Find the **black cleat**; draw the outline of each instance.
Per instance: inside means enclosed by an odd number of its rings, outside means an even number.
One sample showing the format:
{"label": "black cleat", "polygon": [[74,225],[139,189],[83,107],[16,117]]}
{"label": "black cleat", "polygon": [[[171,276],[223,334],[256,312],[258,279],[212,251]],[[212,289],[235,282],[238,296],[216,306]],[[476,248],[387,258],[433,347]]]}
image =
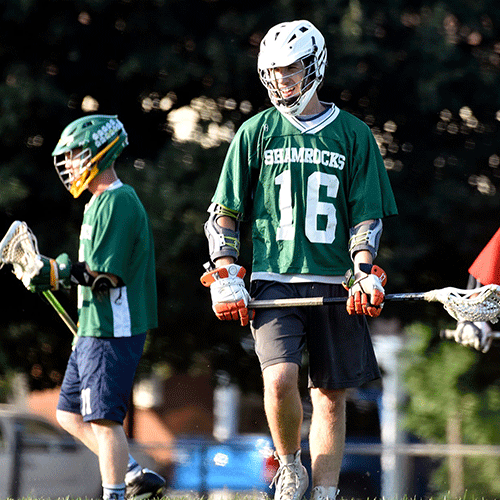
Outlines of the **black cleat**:
{"label": "black cleat", "polygon": [[127,500],[144,500],[153,497],[162,496],[162,489],[166,483],[165,479],[155,472],[147,468],[143,468],[140,474],[137,475],[130,483],[126,484],[126,491],[125,496]]}

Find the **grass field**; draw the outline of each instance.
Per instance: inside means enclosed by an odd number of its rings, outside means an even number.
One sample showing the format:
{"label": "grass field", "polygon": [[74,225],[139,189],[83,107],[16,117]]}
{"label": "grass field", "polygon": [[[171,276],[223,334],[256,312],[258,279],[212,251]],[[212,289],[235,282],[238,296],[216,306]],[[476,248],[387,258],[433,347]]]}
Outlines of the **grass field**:
{"label": "grass field", "polygon": [[[236,494],[230,496],[226,495],[223,497],[219,495],[206,497],[188,496],[165,496],[153,500],[220,500],[224,497],[224,500],[271,500],[266,494],[254,495],[240,495]],[[434,496],[423,499],[415,497],[409,497],[405,496],[400,499],[396,499],[384,498],[385,499],[374,498],[356,499],[339,496],[336,500],[498,500],[490,498],[470,496],[456,497],[456,498],[445,495],[443,496]],[[32,497],[24,497],[17,500],[101,500],[86,497],[82,498],[61,497],[56,499],[52,499]],[[13,500],[9,498],[5,500]]]}

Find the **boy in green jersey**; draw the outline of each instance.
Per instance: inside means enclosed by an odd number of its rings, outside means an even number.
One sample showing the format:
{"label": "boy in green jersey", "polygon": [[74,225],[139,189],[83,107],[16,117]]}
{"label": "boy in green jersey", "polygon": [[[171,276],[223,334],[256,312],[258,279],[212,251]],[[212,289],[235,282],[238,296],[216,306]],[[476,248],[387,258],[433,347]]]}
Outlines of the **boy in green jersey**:
{"label": "boy in green jersey", "polygon": [[[309,385],[313,411],[309,436],[312,470],[312,500],[336,499],[345,438],[345,397],[347,388],[359,386],[380,376],[365,316],[377,317],[380,313],[384,298],[385,273],[373,264],[382,231],[382,218],[397,214],[397,208],[380,152],[368,125],[333,104],[320,101],[317,92],[324,76],[327,56],[323,35],[309,21],[295,21],[274,26],[261,41],[258,63],[259,76],[267,90],[273,106],[248,120],[240,127],[229,148],[209,211],[210,216],[205,226],[211,260],[201,281],[210,288],[214,311],[221,320],[239,320],[243,326],[250,322],[264,379],[264,407],[280,466],[273,482],[276,486],[275,500],[300,500],[309,486],[309,478],[300,458],[300,432],[303,416],[298,383],[303,351],[306,347],[309,354]],[[253,258],[251,280],[251,295],[254,299],[347,295],[347,310],[341,307],[314,307],[248,310],[249,295],[244,284],[245,269],[235,263],[239,254],[239,224],[243,219],[252,223]],[[344,274],[352,265],[354,270],[344,280]]]}
{"label": "boy in green jersey", "polygon": [[166,483],[156,472],[141,467],[129,453],[127,440],[123,427],[134,377],[143,349],[147,331],[157,327],[157,303],[154,246],[148,215],[132,187],[124,184],[118,179],[114,166],[116,159],[129,142],[123,125],[116,116],[90,115],[74,121],[65,128],[53,153],[56,170],[65,186],[76,199],[87,188],[93,195],[85,208],[80,234],[79,263],[71,263],[66,253],[54,259],[43,257],[44,267],[31,281],[29,288],[34,292],[78,285],[78,339],[69,360],[62,385],[57,410],[57,418],[62,427],[79,439],[98,456],[102,479],[104,499],[147,498],[158,493]]}

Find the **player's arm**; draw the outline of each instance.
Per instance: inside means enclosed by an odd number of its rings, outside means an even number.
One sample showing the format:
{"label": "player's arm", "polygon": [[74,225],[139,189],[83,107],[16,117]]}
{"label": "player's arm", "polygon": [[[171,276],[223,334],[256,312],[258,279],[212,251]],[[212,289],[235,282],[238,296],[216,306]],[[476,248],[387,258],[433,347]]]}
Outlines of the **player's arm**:
{"label": "player's arm", "polygon": [[[225,215],[221,215],[217,220],[218,226],[227,233],[225,234],[233,235],[234,240],[234,246],[229,248],[227,254],[219,257],[214,256],[214,265],[218,267],[235,263],[239,254],[239,232],[237,229],[237,221],[235,218]],[[237,256],[232,255],[231,248],[232,247],[237,253]]]}
{"label": "player's arm", "polygon": [[382,230],[382,221],[378,219],[371,219],[356,225],[350,231],[349,250],[354,268],[346,273],[344,284],[349,293],[346,307],[349,314],[363,314],[375,317],[379,315],[382,308],[385,295],[384,287],[387,280],[386,274],[380,267],[373,265],[373,261],[377,254]]}
{"label": "player's arm", "polygon": [[40,269],[37,275],[32,277],[28,287],[33,292],[42,292],[48,290],[56,291],[60,288],[69,288],[78,285],[91,287],[92,291],[98,294],[104,293],[111,288],[116,288],[123,285],[123,281],[119,277],[109,273],[100,273],[90,270],[89,266],[84,262],[79,262],[73,263],[67,254],[65,253],[59,255],[56,259],[40,256],[43,265]]}
{"label": "player's arm", "polygon": [[92,291],[98,294],[106,293],[109,289],[124,286],[123,280],[119,277],[111,273],[101,273],[91,270],[86,262],[79,262],[71,265],[71,279],[73,284],[91,287]]}
{"label": "player's arm", "polygon": [[249,315],[247,307],[250,297],[243,281],[246,271],[243,267],[236,264],[239,253],[240,244],[239,235],[239,222],[242,214],[213,203],[209,208],[209,218],[204,227],[206,236],[209,244],[210,262],[205,265],[207,272],[201,277],[201,281],[204,286],[210,287],[212,302],[212,307],[217,317],[221,320],[240,320],[241,325],[245,326],[249,320]]}

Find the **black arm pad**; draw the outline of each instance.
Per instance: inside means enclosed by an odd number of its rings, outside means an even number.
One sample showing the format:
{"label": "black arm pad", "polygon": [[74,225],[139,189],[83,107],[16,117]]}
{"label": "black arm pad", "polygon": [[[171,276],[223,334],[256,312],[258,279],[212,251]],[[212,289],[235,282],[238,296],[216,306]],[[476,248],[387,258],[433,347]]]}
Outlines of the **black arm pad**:
{"label": "black arm pad", "polygon": [[106,293],[110,288],[116,288],[120,287],[124,285],[123,281],[119,278],[115,279],[109,275],[103,274],[99,274],[101,275],[96,276],[91,286],[92,291],[98,294]]}
{"label": "black arm pad", "polygon": [[119,278],[114,279],[111,275],[101,274],[95,277],[90,274],[87,270],[85,262],[79,262],[77,263],[73,263],[71,269],[71,281],[75,284],[91,287],[93,291],[98,293],[103,292],[112,288],[117,288],[124,285],[123,281]]}
{"label": "black arm pad", "polygon": [[71,279],[72,283],[79,285],[86,286],[91,286],[94,282],[94,278],[86,269],[86,262],[78,262],[72,264],[71,269]]}

